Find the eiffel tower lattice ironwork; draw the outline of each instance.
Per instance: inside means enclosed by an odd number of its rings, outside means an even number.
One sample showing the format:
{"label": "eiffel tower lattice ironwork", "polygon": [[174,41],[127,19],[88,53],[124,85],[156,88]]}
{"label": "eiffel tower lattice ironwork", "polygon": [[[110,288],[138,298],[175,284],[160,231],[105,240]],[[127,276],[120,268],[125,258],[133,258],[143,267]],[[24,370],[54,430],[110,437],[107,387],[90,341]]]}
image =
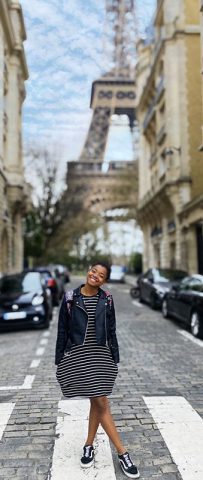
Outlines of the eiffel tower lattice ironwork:
{"label": "eiffel tower lattice ironwork", "polygon": [[[133,162],[115,162],[110,162],[108,170],[105,174],[103,171],[103,164],[111,118],[114,113],[120,115],[124,114],[128,116],[130,129],[133,131],[135,119],[136,93],[136,88],[134,70],[131,65],[135,59],[135,48],[136,34],[135,9],[134,0],[106,0],[106,14],[111,33],[111,40],[113,43],[113,68],[106,74],[97,80],[93,82],[92,88],[90,105],[93,110],[92,118],[86,140],[78,161],[76,162],[68,162],[68,180],[70,177],[74,191],[83,191],[84,201],[86,207],[97,213],[109,209],[119,207],[128,207],[132,199],[128,198],[122,201],[122,206],[118,198],[112,203],[112,194],[111,196],[112,185],[117,182],[122,168],[133,168]],[[83,183],[85,189],[80,189]],[[134,37],[130,34],[134,31]]]}

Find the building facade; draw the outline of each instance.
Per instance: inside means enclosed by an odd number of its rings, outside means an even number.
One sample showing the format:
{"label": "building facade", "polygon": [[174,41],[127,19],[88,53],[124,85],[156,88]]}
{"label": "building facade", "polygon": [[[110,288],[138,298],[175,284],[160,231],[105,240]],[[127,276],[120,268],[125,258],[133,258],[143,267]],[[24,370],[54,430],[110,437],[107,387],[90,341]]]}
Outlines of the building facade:
{"label": "building facade", "polygon": [[24,174],[22,154],[22,104],[25,98],[25,90],[24,83],[28,76],[28,71],[24,52],[23,43],[26,38],[26,34],[24,24],[22,10],[18,0],[0,0],[0,274],[11,272],[15,272],[21,270],[23,265],[23,224],[22,219],[25,212],[27,200],[27,186],[24,179]]}
{"label": "building facade", "polygon": [[158,0],[154,22],[154,40],[148,45],[146,41],[138,43],[137,88],[137,113],[140,129],[139,182],[138,220],[144,234],[144,268],[159,266],[164,268],[168,267],[185,269],[190,272],[198,272],[203,273],[203,159],[200,151],[202,116],[200,61],[200,15],[199,0]]}
{"label": "building facade", "polygon": [[[200,20],[200,24],[201,42],[201,65],[202,83],[202,102],[203,100],[203,0],[200,0],[200,12],[201,17]],[[202,142],[199,150],[203,152],[203,117],[202,120]]]}

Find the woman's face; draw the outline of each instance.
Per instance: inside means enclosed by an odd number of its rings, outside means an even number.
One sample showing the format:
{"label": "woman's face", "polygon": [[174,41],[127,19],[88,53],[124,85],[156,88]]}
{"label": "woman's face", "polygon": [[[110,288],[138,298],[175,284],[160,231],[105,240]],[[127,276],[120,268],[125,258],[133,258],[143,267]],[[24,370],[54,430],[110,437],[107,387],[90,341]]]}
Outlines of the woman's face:
{"label": "woman's face", "polygon": [[107,277],[107,272],[106,268],[98,264],[99,265],[94,265],[94,266],[90,268],[87,274],[87,281],[88,285],[92,286],[99,287],[106,281]]}

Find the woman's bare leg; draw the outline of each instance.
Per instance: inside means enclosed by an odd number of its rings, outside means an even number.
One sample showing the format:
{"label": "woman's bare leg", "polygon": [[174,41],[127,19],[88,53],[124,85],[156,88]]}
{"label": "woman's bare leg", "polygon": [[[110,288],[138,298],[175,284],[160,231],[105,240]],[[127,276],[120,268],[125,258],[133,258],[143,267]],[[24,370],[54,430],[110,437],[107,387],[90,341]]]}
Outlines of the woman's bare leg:
{"label": "woman's bare leg", "polygon": [[118,454],[123,454],[126,450],[123,445],[121,441],[120,437],[115,425],[110,409],[109,402],[107,397],[103,396],[104,397],[96,397],[91,399],[91,405],[89,421],[89,425],[88,436],[87,440],[86,445],[92,445],[95,436],[98,428],[99,424],[100,423],[117,450]]}
{"label": "woman's bare leg", "polygon": [[88,434],[87,441],[86,439],[85,445],[92,445],[100,422],[99,417],[97,406],[93,400],[95,400],[90,398],[91,405],[90,408],[89,417]]}

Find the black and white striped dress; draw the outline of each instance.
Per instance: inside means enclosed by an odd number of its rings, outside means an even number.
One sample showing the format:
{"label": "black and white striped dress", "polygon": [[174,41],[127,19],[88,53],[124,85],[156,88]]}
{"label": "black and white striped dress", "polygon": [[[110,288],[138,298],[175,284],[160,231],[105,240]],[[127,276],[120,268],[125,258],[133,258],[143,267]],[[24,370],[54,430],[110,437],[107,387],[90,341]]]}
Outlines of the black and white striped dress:
{"label": "black and white striped dress", "polygon": [[108,345],[104,346],[98,345],[96,341],[95,324],[95,313],[99,295],[89,297],[83,295],[83,300],[88,316],[88,321],[84,345],[73,345],[69,354],[64,355],[57,368],[56,376],[64,396],[69,398],[78,396],[83,397],[91,397],[106,396],[111,394],[118,371],[118,367],[113,360]]}

